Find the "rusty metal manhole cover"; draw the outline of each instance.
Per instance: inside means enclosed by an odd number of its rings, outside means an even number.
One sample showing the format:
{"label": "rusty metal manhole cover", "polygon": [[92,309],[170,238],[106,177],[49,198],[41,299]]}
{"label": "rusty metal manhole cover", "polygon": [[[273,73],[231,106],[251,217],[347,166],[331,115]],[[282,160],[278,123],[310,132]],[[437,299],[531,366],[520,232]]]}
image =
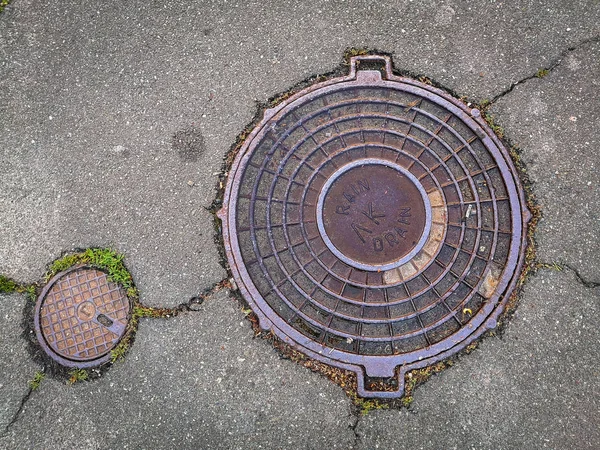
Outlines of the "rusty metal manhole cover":
{"label": "rusty metal manhole cover", "polygon": [[[350,75],[313,85],[269,110],[245,142],[230,171],[222,211],[224,240],[231,269],[240,289],[257,316],[263,329],[270,329],[285,342],[313,358],[357,373],[359,395],[373,397],[401,397],[405,372],[428,365],[456,353],[488,329],[494,328],[520,272],[529,214],[516,172],[505,148],[475,110],[430,85],[392,75],[390,58],[372,56],[352,58]],[[391,392],[370,390],[367,380],[398,377],[398,390]],[[358,63],[365,60],[385,62],[385,70],[358,70]]]}
{"label": "rusty metal manhole cover", "polygon": [[98,366],[110,359],[110,352],[118,343],[125,333],[130,313],[130,302],[124,289],[114,282],[109,281],[106,273],[95,268],[83,267],[75,267],[54,276],[43,290],[36,303],[34,322],[37,339],[46,353],[57,362],[65,366],[82,368]]}

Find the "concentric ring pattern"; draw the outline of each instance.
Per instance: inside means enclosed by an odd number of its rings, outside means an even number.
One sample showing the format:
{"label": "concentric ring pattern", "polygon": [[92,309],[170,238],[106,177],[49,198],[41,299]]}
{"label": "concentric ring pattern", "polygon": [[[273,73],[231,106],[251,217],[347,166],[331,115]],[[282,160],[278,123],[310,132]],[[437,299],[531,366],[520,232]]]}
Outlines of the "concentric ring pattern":
{"label": "concentric ring pattern", "polygon": [[272,329],[279,337],[310,356],[358,373],[360,395],[390,397],[402,395],[402,381],[397,392],[370,392],[364,377],[391,377],[454,353],[494,324],[519,270],[528,213],[509,157],[475,111],[442,92],[415,81],[393,76],[388,59],[375,57],[386,62],[387,72],[355,69],[358,59],[353,60],[351,75],[308,88],[268,113],[246,142],[230,171],[222,216],[230,265],[240,288],[265,329]]}

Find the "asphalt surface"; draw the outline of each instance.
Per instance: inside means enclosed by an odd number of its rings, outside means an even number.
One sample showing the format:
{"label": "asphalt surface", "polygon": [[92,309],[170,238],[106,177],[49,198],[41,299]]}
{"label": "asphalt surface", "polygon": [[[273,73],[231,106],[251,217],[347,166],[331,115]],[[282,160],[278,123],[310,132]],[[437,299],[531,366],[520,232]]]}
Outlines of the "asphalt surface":
{"label": "asphalt surface", "polygon": [[[397,69],[429,77],[470,102],[492,101],[489,110],[512,143],[519,147],[543,214],[536,235],[539,262],[564,269],[541,269],[527,282],[517,312],[501,337],[488,338],[473,352],[417,389],[409,410],[382,410],[358,417],[342,390],[323,377],[280,357],[265,340],[255,339],[239,303],[224,290],[208,298],[199,310],[168,319],[143,319],[130,354],[98,380],[70,385],[48,376],[34,392],[26,384],[40,368],[29,355],[21,324],[26,297],[17,294],[0,296],[0,448],[379,448],[594,449],[600,447],[600,339],[599,330],[600,274],[599,155],[600,3],[551,1],[275,2],[40,2],[13,0],[0,17],[0,273],[24,282],[39,281],[49,263],[64,251],[92,246],[113,247],[123,252],[146,305],[175,307],[227,277],[219,262],[210,212],[224,155],[257,112],[257,105],[309,77],[339,68],[346,47],[374,48],[392,54]],[[550,69],[546,77],[535,77],[542,68]]]}

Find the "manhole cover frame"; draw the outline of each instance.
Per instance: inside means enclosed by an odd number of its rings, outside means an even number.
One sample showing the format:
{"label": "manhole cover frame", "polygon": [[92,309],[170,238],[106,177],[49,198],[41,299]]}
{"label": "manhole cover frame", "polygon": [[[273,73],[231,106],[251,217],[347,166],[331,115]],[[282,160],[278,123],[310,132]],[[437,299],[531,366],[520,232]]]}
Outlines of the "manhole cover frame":
{"label": "manhole cover frame", "polygon": [[[112,352],[127,335],[129,332],[129,326],[131,319],[134,305],[132,299],[120,283],[109,280],[109,274],[105,269],[85,263],[75,265],[54,275],[46,284],[37,298],[33,313],[34,315],[34,328],[38,344],[40,345],[46,356],[56,363],[66,368],[87,369],[99,367],[110,361],[112,357]],[[48,343],[42,331],[41,323],[41,310],[47,296],[58,281],[71,273],[86,270],[92,270],[100,272],[106,275],[108,283],[116,284],[126,300],[127,300],[128,308],[126,319],[126,324],[118,338],[105,354],[89,360],[83,359],[82,360],[70,359],[56,352]]]}
{"label": "manhole cover frame", "polygon": [[[277,105],[264,111],[263,119],[254,127],[239,150],[229,170],[223,200],[223,207],[216,215],[221,219],[225,251],[231,272],[242,295],[258,318],[261,329],[272,332],[289,346],[314,359],[334,367],[355,372],[357,379],[357,392],[360,397],[383,398],[400,398],[404,393],[404,377],[409,371],[429,366],[449,358],[465,348],[487,331],[496,328],[498,319],[514,291],[524,266],[528,224],[531,218],[518,172],[507,150],[482,117],[479,109],[471,108],[442,90],[416,80],[394,75],[390,56],[366,55],[351,57],[349,74],[311,85],[287,98]],[[311,94],[333,87],[338,84],[354,82],[366,87],[370,82],[375,85],[401,83],[413,89],[418,95],[444,107],[469,126],[485,144],[486,148],[493,149],[495,160],[505,182],[510,200],[513,236],[520,235],[520,242],[512,238],[509,255],[504,267],[514,268],[512,272],[505,270],[493,294],[467,325],[463,326],[454,334],[427,348],[404,354],[370,356],[347,353],[309,339],[288,324],[272,310],[254,284],[245,266],[236,234],[236,213],[237,197],[245,168],[251,156],[256,139],[277,114],[300,99],[310,101]],[[396,391],[370,391],[365,384],[365,377],[380,378],[397,377],[398,387]],[[379,71],[359,69],[359,63],[364,62],[384,62],[384,76]]]}

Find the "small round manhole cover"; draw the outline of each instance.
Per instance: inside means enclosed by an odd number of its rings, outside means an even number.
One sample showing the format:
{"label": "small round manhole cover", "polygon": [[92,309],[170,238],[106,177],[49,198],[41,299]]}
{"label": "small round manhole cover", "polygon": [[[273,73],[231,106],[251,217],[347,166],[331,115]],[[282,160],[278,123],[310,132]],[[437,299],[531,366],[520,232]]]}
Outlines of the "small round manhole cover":
{"label": "small round manhole cover", "polygon": [[[401,397],[405,373],[455,354],[496,323],[522,268],[527,224],[530,217],[516,172],[507,151],[476,111],[440,90],[411,79],[393,76],[388,57],[373,56],[352,58],[350,75],[311,86],[266,112],[263,120],[252,132],[232,164],[220,215],[228,259],[235,279],[263,329],[271,329],[282,340],[311,357],[357,374],[359,395],[375,397]],[[365,381],[397,376],[397,391],[373,391]],[[365,60],[385,62],[385,70],[358,70],[358,64]]]}
{"label": "small round manhole cover", "polygon": [[106,273],[95,268],[83,267],[76,267],[60,273],[53,277],[43,290],[36,303],[34,322],[37,338],[46,353],[57,362],[65,366],[82,368],[98,366],[110,359],[110,352],[118,343],[125,333],[130,313],[130,302],[124,289],[114,282],[109,281]]}

